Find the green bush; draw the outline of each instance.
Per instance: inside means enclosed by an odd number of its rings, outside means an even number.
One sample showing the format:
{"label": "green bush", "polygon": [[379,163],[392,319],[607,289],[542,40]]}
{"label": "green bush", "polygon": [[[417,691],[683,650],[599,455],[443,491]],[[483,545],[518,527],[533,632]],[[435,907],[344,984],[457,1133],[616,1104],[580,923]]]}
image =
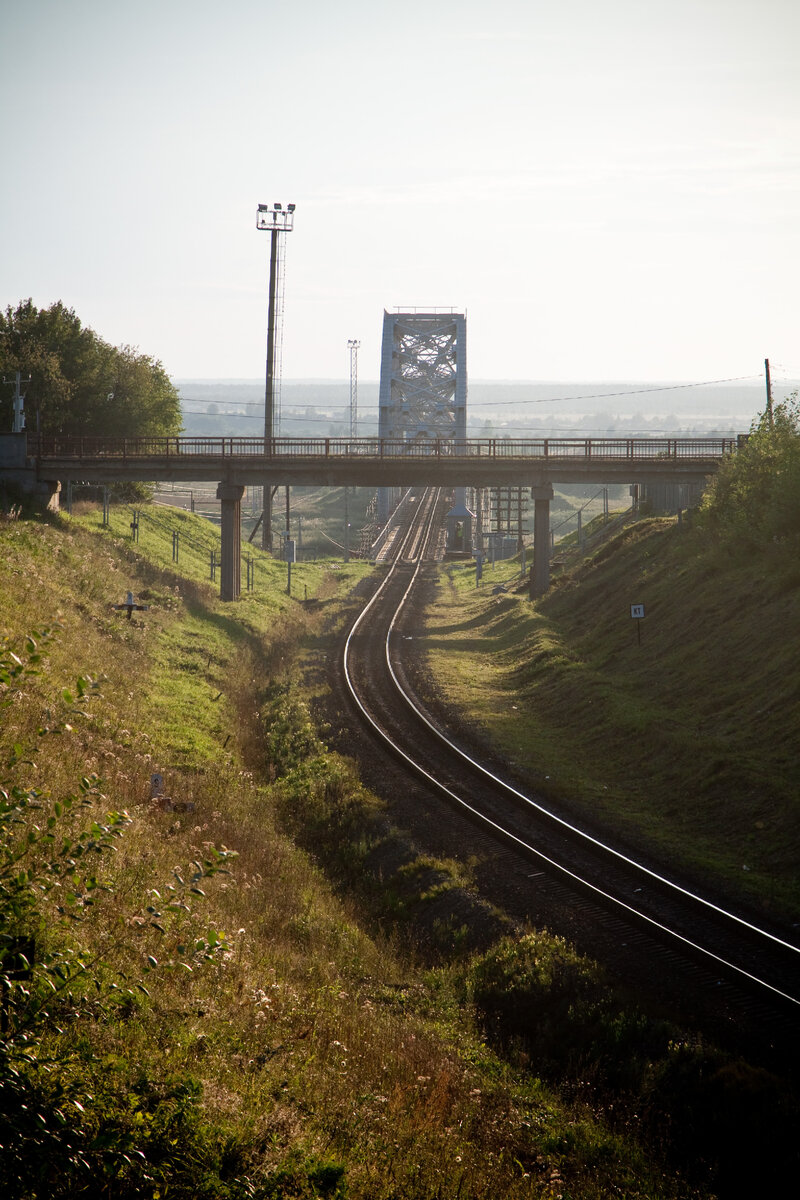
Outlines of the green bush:
{"label": "green bush", "polygon": [[554,1078],[567,1068],[580,1076],[592,1053],[599,1029],[608,1016],[608,1002],[600,968],[580,955],[562,939],[536,931],[517,940],[506,939],[473,963],[470,982],[474,1003],[490,1035],[502,1046],[516,1040],[530,1054],[534,1070]]}
{"label": "green bush", "polygon": [[726,1056],[701,1045],[674,1043],[652,1072],[640,1098],[639,1110],[645,1126],[673,1163],[689,1166],[696,1179],[705,1173],[725,1200],[782,1194],[789,1181],[793,1191],[800,1168],[800,1151],[796,1136],[798,1116],[797,1101],[782,1082],[766,1070]]}
{"label": "green bush", "polygon": [[318,738],[306,703],[294,694],[289,684],[273,683],[267,688],[261,704],[261,718],[264,730],[264,745],[267,768],[272,778],[280,778],[312,756],[318,754],[322,748]]}
{"label": "green bush", "polygon": [[800,405],[796,394],[775,408],[771,418],[767,415],[761,417],[739,449],[723,463],[707,491],[700,512],[700,524],[717,535],[727,544],[736,544],[746,551],[777,545],[796,548],[800,539]]}

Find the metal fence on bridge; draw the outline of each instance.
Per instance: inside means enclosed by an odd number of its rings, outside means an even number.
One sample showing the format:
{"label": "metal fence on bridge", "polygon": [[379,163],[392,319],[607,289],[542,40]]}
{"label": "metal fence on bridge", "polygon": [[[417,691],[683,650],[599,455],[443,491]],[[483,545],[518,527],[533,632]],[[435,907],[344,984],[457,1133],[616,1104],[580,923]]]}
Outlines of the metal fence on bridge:
{"label": "metal fence on bridge", "polygon": [[523,439],[501,438],[475,439],[358,439],[322,437],[303,438],[191,437],[142,437],[44,436],[28,435],[28,455],[42,461],[53,459],[101,460],[218,458],[223,459],[302,459],[359,458],[423,459],[432,457],[465,458],[569,459],[642,461],[692,459],[718,459],[735,451],[744,437],[634,438],[553,438]]}

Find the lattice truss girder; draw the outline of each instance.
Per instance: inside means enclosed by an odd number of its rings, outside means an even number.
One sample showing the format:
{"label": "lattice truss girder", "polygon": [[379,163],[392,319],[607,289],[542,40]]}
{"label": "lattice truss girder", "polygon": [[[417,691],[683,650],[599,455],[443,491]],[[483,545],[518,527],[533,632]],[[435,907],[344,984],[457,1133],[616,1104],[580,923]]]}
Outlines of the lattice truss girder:
{"label": "lattice truss girder", "polygon": [[384,352],[381,382],[380,423],[382,436],[418,440],[465,437],[466,423],[465,319],[461,314],[387,314],[384,326]]}

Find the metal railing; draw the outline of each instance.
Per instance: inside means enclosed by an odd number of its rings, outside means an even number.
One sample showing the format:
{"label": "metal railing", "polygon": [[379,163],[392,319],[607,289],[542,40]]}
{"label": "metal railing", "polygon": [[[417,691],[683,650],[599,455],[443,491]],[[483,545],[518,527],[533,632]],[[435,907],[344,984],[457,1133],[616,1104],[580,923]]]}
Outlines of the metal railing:
{"label": "metal railing", "polygon": [[233,459],[281,459],[292,458],[323,459],[348,457],[405,459],[446,458],[510,458],[648,461],[659,459],[718,459],[735,451],[747,434],[738,437],[632,438],[558,438],[514,439],[506,438],[406,440],[399,439],[314,437],[310,438],[186,437],[104,437],[61,435],[28,435],[28,455],[37,459],[118,460],[210,458]]}

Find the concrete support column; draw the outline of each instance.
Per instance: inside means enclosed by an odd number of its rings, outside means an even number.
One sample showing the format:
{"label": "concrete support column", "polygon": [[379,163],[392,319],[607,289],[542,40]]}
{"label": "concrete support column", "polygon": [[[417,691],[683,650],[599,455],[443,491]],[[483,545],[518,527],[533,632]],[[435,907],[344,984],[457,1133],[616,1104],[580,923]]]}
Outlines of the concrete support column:
{"label": "concrete support column", "polygon": [[241,500],[244,493],[244,486],[223,483],[219,483],[216,494],[221,503],[221,575],[220,598],[224,601],[232,601],[239,598],[241,589]]}
{"label": "concrete support column", "polygon": [[550,503],[554,494],[551,483],[540,483],[532,487],[531,494],[534,501],[534,552],[530,578],[530,598],[534,599],[543,595],[549,590],[550,576]]}

